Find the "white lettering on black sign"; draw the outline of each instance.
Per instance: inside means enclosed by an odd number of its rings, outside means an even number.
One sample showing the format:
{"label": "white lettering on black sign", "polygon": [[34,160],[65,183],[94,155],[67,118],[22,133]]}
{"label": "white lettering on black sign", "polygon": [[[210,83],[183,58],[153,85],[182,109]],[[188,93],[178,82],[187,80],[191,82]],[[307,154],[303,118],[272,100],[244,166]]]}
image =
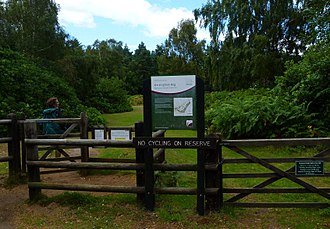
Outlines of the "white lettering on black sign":
{"label": "white lettering on black sign", "polygon": [[191,138],[187,139],[187,138],[182,139],[170,138],[158,138],[160,139],[154,138],[134,138],[133,143],[137,148],[148,148],[146,147],[153,148],[188,148],[209,149],[215,149],[216,147],[216,139],[212,138],[213,139],[201,139]]}

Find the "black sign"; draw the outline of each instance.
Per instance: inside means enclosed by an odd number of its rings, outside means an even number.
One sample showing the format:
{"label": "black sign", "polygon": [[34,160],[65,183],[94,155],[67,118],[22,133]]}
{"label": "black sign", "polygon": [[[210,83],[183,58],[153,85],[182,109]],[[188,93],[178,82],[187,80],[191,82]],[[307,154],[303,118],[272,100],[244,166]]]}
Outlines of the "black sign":
{"label": "black sign", "polygon": [[207,149],[216,149],[217,145],[217,139],[213,138],[204,138],[200,139],[196,138],[149,138],[139,137],[133,139],[133,143],[136,148],[186,148]]}
{"label": "black sign", "polygon": [[295,172],[296,175],[307,176],[324,175],[324,161],[316,160],[304,160],[300,161],[296,161]]}

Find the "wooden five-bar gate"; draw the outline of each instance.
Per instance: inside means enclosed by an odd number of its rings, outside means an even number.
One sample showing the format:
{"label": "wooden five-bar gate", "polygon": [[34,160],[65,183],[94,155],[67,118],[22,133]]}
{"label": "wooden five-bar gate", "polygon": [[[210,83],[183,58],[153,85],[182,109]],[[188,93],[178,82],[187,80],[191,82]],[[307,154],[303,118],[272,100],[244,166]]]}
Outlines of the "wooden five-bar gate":
{"label": "wooden five-bar gate", "polygon": [[[222,158],[222,166],[229,164],[234,164],[255,163],[265,168],[271,172],[265,173],[224,173],[220,176],[224,179],[232,178],[235,179],[249,179],[264,178],[265,180],[256,185],[251,188],[222,188],[221,195],[225,193],[234,193],[235,195],[225,200],[222,204],[226,205],[244,207],[269,207],[277,208],[281,207],[290,208],[314,208],[312,207],[322,208],[329,207],[330,195],[330,187],[317,187],[303,178],[317,177],[329,181],[330,173],[329,174],[330,150],[330,138],[308,138],[298,139],[266,139],[244,140],[229,140],[221,141],[220,145],[243,157],[244,158]],[[259,158],[243,149],[243,147],[263,147],[270,146],[274,147],[285,146],[316,146],[318,145],[324,145],[326,148],[314,156],[308,157],[267,158]],[[251,202],[239,201],[253,193],[265,194],[270,193],[296,193],[317,194],[323,197],[324,202],[302,202],[298,199],[294,202]],[[280,179],[286,179],[296,184],[300,188],[284,188],[286,187],[266,188]],[[277,163],[293,163],[294,165],[287,169],[281,169],[275,165]]]}

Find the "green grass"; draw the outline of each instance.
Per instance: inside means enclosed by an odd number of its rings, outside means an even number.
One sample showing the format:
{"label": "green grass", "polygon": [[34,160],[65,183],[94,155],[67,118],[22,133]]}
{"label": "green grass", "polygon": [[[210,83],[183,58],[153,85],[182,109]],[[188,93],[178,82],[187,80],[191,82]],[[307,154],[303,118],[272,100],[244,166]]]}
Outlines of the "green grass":
{"label": "green grass", "polygon": [[114,114],[105,114],[103,115],[107,122],[107,126],[114,127],[119,127],[124,126],[122,127],[134,126],[135,123],[139,121],[143,121],[143,106],[133,106],[133,111],[129,112],[120,113]]}
{"label": "green grass", "polygon": [[[46,205],[53,203],[70,208],[66,217],[74,219],[63,224],[63,228],[113,228],[117,227],[124,228],[154,227],[161,224],[161,228],[169,228],[173,227],[186,228],[271,228],[330,228],[330,209],[249,209],[226,207],[219,212],[213,212],[203,217],[199,217],[196,212],[196,195],[157,195],[155,212],[146,212],[142,205],[137,204],[134,194],[112,194],[104,196],[94,196],[83,194],[66,193],[41,202]],[[312,156],[323,149],[319,147],[245,147],[243,149],[255,156],[260,158],[305,157]],[[314,194],[251,194],[242,201],[255,202],[300,202],[304,201],[315,202],[330,202],[324,198]],[[133,111],[128,113],[104,115],[108,121],[108,126],[132,126],[137,121],[142,120],[142,106],[136,106]],[[175,183],[180,187],[196,187],[196,172],[172,172],[168,175],[157,172],[157,176],[162,177],[162,184]],[[166,163],[184,163],[197,164],[197,159],[196,149],[166,149]],[[246,164],[224,165],[224,173],[263,172],[271,172],[258,164]],[[101,153],[100,157],[107,158],[135,158],[135,149],[111,148],[106,149],[98,149]],[[224,179],[224,187],[252,187],[268,178],[247,178],[245,179]],[[301,178],[319,187],[330,187],[330,177],[317,177],[315,178]],[[196,137],[196,131],[180,131],[172,130],[166,132],[166,137]],[[286,179],[280,179],[267,187],[299,187],[295,183]],[[224,158],[244,158],[224,147],[223,152]],[[126,172],[98,171],[102,174],[117,174],[134,176],[134,171]],[[294,163],[274,163],[276,167],[285,170],[291,167]],[[31,226],[45,225],[43,219],[35,219]],[[225,194],[223,198],[227,199],[234,194]],[[326,171],[330,170],[327,162]]]}
{"label": "green grass", "polygon": [[[0,144],[0,157],[4,157],[8,156],[8,150],[7,143],[5,144]],[[0,162],[0,175],[8,174],[8,162]]]}

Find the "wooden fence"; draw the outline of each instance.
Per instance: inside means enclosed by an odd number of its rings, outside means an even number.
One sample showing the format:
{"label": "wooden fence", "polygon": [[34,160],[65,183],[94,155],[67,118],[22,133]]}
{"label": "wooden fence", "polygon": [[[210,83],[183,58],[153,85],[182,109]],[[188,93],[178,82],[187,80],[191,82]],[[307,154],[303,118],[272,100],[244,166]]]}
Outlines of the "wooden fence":
{"label": "wooden fence", "polygon": [[[88,139],[88,126],[86,114],[82,113],[80,118],[68,119],[54,119],[40,120],[40,119],[17,121],[15,115],[9,115],[8,119],[0,120],[0,125],[8,125],[8,137],[0,138],[0,143],[8,143],[8,156],[0,158],[0,162],[9,162],[9,176],[18,175],[27,166],[29,175],[28,179],[29,195],[31,199],[37,198],[42,189],[51,189],[81,191],[90,191],[132,193],[137,194],[137,199],[143,202],[148,210],[153,210],[155,205],[155,194],[170,194],[197,195],[197,210],[200,215],[204,214],[205,210],[216,210],[226,205],[244,207],[329,207],[330,193],[330,187],[319,187],[308,182],[304,175],[297,174],[297,162],[310,162],[314,167],[316,162],[320,162],[324,168],[329,168],[330,156],[330,148],[326,149],[311,157],[265,158],[257,157],[247,151],[249,146],[258,147],[269,146],[273,147],[288,146],[312,146],[321,145],[329,147],[330,143],[330,138],[279,139],[231,140],[220,140],[215,136],[207,138],[217,138],[217,147],[210,149],[199,149],[197,164],[165,164],[165,148],[174,148],[172,146],[140,148],[133,144],[133,140],[117,141]],[[40,168],[53,168],[55,172],[73,170],[78,170],[85,176],[90,169],[131,170],[136,171],[136,186],[129,187],[123,186],[72,184],[51,184],[40,181]],[[167,171],[197,171],[196,188],[172,187],[154,187],[155,175],[156,170]],[[253,202],[245,198],[252,194],[262,195],[267,193],[284,193],[317,194],[323,198],[324,202],[282,202],[278,203],[270,202]],[[135,159],[106,159],[89,156],[89,147],[99,146],[122,148],[130,148],[135,150]],[[38,125],[50,121],[72,124],[63,135],[41,135],[38,131]],[[225,172],[224,167],[231,164],[247,164],[259,164],[271,172],[257,172],[231,173]],[[256,178],[266,179],[253,187],[226,187],[225,179],[254,179]],[[268,186],[282,179],[286,179],[299,185],[299,188],[290,188],[284,187],[276,188]],[[135,138],[146,137],[144,125],[141,121],[132,128],[135,134]],[[226,158],[222,152],[225,147],[241,158]],[[329,179],[330,173],[326,169],[323,174],[308,174],[307,177],[318,176],[323,179]],[[69,148],[79,148],[81,153],[77,156],[72,156],[65,150]],[[164,131],[157,131],[149,138],[164,139]],[[63,157],[57,158],[50,158],[49,156],[53,150],[58,150]],[[283,170],[277,164],[292,163],[291,168]],[[20,163],[20,139],[25,139],[22,143],[22,170]],[[24,136],[18,132],[20,124],[22,129],[24,128]],[[71,132],[79,127],[79,134]],[[188,146],[184,148],[198,148]]]}
{"label": "wooden fence", "polygon": [[[236,206],[241,207],[274,207],[279,208],[283,207],[290,208],[307,208],[318,207],[316,208],[330,207],[330,187],[318,187],[312,184],[308,183],[308,179],[303,178],[318,177],[321,179],[329,179],[330,173],[326,171],[325,167],[330,161],[330,147],[311,157],[271,158],[258,158],[241,147],[260,147],[271,146],[275,147],[286,146],[314,146],[319,145],[330,146],[330,138],[304,138],[302,139],[266,139],[244,140],[231,140],[221,141],[220,145],[243,157],[243,158],[222,158],[221,168],[227,164],[243,164],[250,163],[258,164],[271,171],[267,173],[226,173],[222,172],[221,178],[226,179],[248,179],[265,178],[265,180],[251,188],[233,188],[223,187],[223,182],[221,182],[221,191],[219,192],[223,201],[225,192],[235,194],[222,202],[222,205]],[[282,202],[278,203],[270,202],[252,202],[244,201],[244,197],[248,197],[252,193],[264,194],[271,193],[281,194],[279,193],[305,193],[306,195],[317,194],[324,198],[324,202],[302,202],[298,200],[295,202]],[[266,187],[282,179],[286,179],[296,184],[298,184],[299,188],[268,188]],[[285,170],[278,168],[275,163],[291,163],[293,166]],[[305,164],[303,168],[297,168],[299,162]],[[301,170],[301,175],[298,170]]]}
{"label": "wooden fence", "polygon": [[[164,164],[165,154],[165,150],[162,148],[153,153],[152,149],[144,149],[135,147],[132,140],[119,141],[111,140],[77,139],[36,139],[36,122],[26,122],[25,128],[26,132],[26,137],[25,141],[27,152],[27,164],[29,175],[29,179],[28,183],[30,200],[38,197],[42,189],[51,189],[81,191],[117,192],[124,193],[133,193],[137,194],[137,199],[144,202],[146,209],[153,210],[155,203],[155,194],[174,194],[195,195],[199,198],[200,193],[206,196],[205,203],[207,208],[219,207],[219,199],[217,193],[219,189],[215,184],[219,183],[220,178],[213,175],[219,175],[218,169],[219,159],[215,150],[207,152],[205,150],[205,155],[213,155],[206,159],[206,163],[202,163],[202,167],[197,164]],[[136,171],[136,186],[122,186],[100,185],[72,184],[52,184],[41,182],[40,175],[40,168],[62,168],[79,170],[86,169],[132,170]],[[135,149],[136,154],[136,158],[132,160],[125,159],[124,161],[106,160],[105,159],[89,158],[90,161],[72,162],[40,161],[38,155],[38,146],[44,145],[59,146],[74,146],[87,147],[100,146],[122,148],[130,148]],[[203,178],[196,182],[204,182],[197,187],[203,187],[201,191],[196,188],[165,187],[159,188],[154,187],[154,171],[160,170],[163,171],[197,171],[201,168],[207,172],[207,183]],[[134,129],[135,133],[135,137],[142,137],[144,132],[143,123],[136,123]],[[162,138],[164,135],[164,131],[158,131],[152,134],[152,138]],[[199,210],[199,214],[204,215],[204,203]],[[204,183],[208,184],[205,187]]]}
{"label": "wooden fence", "polygon": [[21,172],[21,167],[20,146],[19,131],[17,119],[15,114],[8,114],[8,119],[4,119],[0,120],[0,125],[6,125],[8,130],[8,134],[7,137],[4,137],[0,138],[0,143],[7,143],[8,145],[8,156],[6,156],[0,157],[0,162],[8,162],[9,179],[14,180],[12,179],[17,179]]}

